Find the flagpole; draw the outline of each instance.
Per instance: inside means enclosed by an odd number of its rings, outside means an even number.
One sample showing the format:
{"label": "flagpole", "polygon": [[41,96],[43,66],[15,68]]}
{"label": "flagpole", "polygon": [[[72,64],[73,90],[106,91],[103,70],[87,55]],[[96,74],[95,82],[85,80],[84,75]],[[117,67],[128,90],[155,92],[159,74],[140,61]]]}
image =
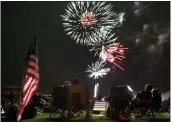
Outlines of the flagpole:
{"label": "flagpole", "polygon": [[[38,65],[38,71],[39,73],[39,57],[38,46],[38,42],[36,37],[36,33],[34,34],[34,38],[36,41],[36,54],[38,62],[37,61]],[[38,80],[40,80],[39,77],[40,77],[40,73],[37,74],[39,74]],[[38,86],[39,88],[39,85]],[[38,90],[37,89],[37,91],[38,91]]]}

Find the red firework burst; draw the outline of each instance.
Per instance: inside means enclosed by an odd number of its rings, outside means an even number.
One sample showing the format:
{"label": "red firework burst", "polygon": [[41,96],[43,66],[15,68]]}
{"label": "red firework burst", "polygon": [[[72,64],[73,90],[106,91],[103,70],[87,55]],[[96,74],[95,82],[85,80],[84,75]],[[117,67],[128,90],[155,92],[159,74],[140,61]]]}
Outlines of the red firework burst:
{"label": "red firework burst", "polygon": [[95,15],[96,14],[92,14],[94,13],[87,10],[81,15],[81,16],[80,20],[82,25],[84,26],[82,27],[86,28],[86,26],[88,26],[94,24],[96,22]]}
{"label": "red firework burst", "polygon": [[112,46],[106,50],[106,60],[111,63],[113,64],[119,68],[123,70],[125,70],[119,65],[125,57],[124,54],[124,50],[129,48],[124,48],[123,45],[122,45],[119,43],[117,43],[113,42]]}

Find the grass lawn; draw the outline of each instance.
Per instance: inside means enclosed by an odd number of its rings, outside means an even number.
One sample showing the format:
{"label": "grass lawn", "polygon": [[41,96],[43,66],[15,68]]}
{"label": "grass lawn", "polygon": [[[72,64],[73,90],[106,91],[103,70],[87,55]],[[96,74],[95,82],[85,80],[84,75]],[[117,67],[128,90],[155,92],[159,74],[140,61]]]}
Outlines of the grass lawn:
{"label": "grass lawn", "polygon": [[[37,115],[36,118],[33,119],[23,120],[23,122],[42,122],[43,120],[46,121],[51,120],[49,118],[49,114],[48,113],[44,113],[41,115]],[[105,116],[92,116],[91,120],[103,120],[103,121],[107,119]],[[80,119],[81,118],[75,117],[70,120],[75,121],[81,121],[79,120],[84,121]],[[53,120],[58,120],[58,117],[57,117]],[[90,121],[90,120],[89,119],[89,121]]]}
{"label": "grass lawn", "polygon": [[[24,121],[22,122],[83,122],[86,120],[82,120],[77,117],[75,117],[70,120],[64,120],[66,121],[62,120],[64,121],[58,119],[58,118],[53,119],[53,120],[49,118],[49,113],[43,113],[42,115],[38,115],[33,119],[22,120]],[[157,119],[153,120],[153,121],[146,118],[136,119],[132,119],[131,122],[152,122],[150,121],[155,122],[170,122],[170,119],[167,112],[167,115],[166,113],[162,113],[162,114],[155,117]],[[92,118],[91,119],[86,121],[87,122],[118,122],[116,121],[107,119],[105,116],[92,116]],[[4,120],[0,120],[3,122],[13,122],[15,121]]]}
{"label": "grass lawn", "polygon": [[[60,120],[56,118],[57,119],[51,120],[49,119],[49,115],[48,113],[44,113],[41,115],[37,115],[37,117],[33,119],[23,120],[23,122],[56,122],[54,121],[59,122],[67,122],[70,120],[62,121]],[[98,121],[103,122],[116,122],[112,120],[108,120],[105,116],[91,116],[93,117],[89,120],[86,121],[89,122],[100,122]],[[163,117],[166,115],[160,115],[160,116],[158,115],[155,120],[153,120],[155,122],[168,122],[170,121],[169,117]],[[150,122],[151,120],[150,120],[143,118],[141,119],[136,119],[130,120],[133,122]],[[85,121],[77,118],[73,118],[73,119],[69,121],[74,122],[82,122]],[[164,114],[166,113],[161,113]]]}

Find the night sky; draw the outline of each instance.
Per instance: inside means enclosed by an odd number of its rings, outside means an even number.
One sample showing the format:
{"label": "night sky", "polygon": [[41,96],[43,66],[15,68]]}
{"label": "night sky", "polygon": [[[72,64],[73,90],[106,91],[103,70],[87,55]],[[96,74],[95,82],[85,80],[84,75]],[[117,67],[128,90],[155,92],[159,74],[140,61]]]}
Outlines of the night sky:
{"label": "night sky", "polygon": [[[68,2],[52,2],[1,2],[1,16],[2,48],[2,86],[20,86],[22,80],[24,68],[24,62],[29,45],[35,32],[37,36],[39,56],[40,70],[40,83],[39,90],[42,92],[51,92],[54,85],[62,85],[63,81],[70,80],[74,78],[79,78],[93,93],[93,86],[94,88],[93,80],[86,77],[85,71],[88,64],[95,60],[92,52],[89,52],[87,48],[75,43],[64,31],[60,15],[64,14],[64,10],[66,7]],[[111,87],[117,85],[129,84],[137,91],[144,88],[145,83],[150,83],[155,87],[159,87],[163,91],[169,90],[170,85],[170,39],[162,45],[162,53],[157,47],[156,55],[160,54],[159,58],[154,57],[154,54],[148,54],[146,50],[151,39],[145,37],[151,32],[142,37],[145,41],[139,47],[135,46],[135,41],[138,35],[142,35],[142,28],[145,23],[151,25],[155,22],[165,23],[170,22],[170,2],[154,2],[151,6],[141,10],[141,14],[137,17],[134,13],[135,11],[134,2],[113,2],[115,12],[126,12],[125,20],[117,33],[120,42],[130,49],[126,54],[126,58],[124,62],[124,67],[125,71],[122,71],[116,67],[115,71],[109,74],[101,80],[102,84],[100,87],[100,95],[107,95],[109,92]],[[154,41],[156,41],[157,34],[154,36]],[[170,27],[170,24],[166,24],[166,27]],[[154,59],[150,59],[153,55]],[[160,28],[164,28],[162,25]],[[145,5],[149,3],[144,3]]]}

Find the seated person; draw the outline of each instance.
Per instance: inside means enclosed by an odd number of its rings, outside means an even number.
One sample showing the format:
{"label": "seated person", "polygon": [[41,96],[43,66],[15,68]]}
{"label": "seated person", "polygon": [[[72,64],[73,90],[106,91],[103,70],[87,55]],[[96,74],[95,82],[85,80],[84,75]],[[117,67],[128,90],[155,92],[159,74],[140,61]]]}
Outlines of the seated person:
{"label": "seated person", "polygon": [[72,84],[68,81],[65,81],[63,86],[61,87],[70,87],[71,85]]}
{"label": "seated person", "polygon": [[96,100],[100,100],[99,101],[103,98],[101,96],[97,96],[96,99]]}
{"label": "seated person", "polygon": [[90,109],[89,102],[89,97],[88,90],[83,84],[82,85],[78,79],[74,79],[72,82],[71,91],[71,95],[70,99],[72,106],[72,108],[80,109],[85,110],[86,108],[88,116],[89,116]]}
{"label": "seated person", "polygon": [[152,89],[152,85],[148,84],[145,86],[145,91],[141,91],[139,94],[138,92],[135,100],[135,107],[144,107],[151,106],[152,102],[152,95],[151,91]]}
{"label": "seated person", "polygon": [[152,95],[151,90],[152,92],[152,86],[149,84],[148,83],[145,87],[145,91],[140,91],[142,92],[138,93],[136,99],[147,101],[151,101],[152,99]]}
{"label": "seated person", "polygon": [[79,79],[73,79],[72,84],[75,85],[80,83]]}
{"label": "seated person", "polygon": [[113,120],[114,119],[118,119],[123,117],[119,116],[122,115],[125,110],[129,105],[130,95],[129,96],[127,87],[123,86],[120,86],[116,87],[112,87],[111,90],[111,95],[109,107],[111,109],[115,108],[114,109],[114,113],[116,114],[112,115]]}
{"label": "seated person", "polygon": [[81,96],[80,95],[81,99],[80,97],[81,101],[83,101],[84,104],[86,104],[85,101],[86,99],[88,103],[88,90],[85,86],[84,88],[84,85],[80,83],[78,79],[74,79],[72,82],[71,92],[72,96],[75,95],[79,96],[77,95],[80,94]]}
{"label": "seated person", "polygon": [[162,100],[161,95],[157,89],[153,89],[152,92],[153,99],[152,97],[153,101],[153,107],[155,111],[159,111],[160,107],[161,109],[161,104]]}
{"label": "seated person", "polygon": [[68,88],[68,96],[67,100],[68,98],[68,103],[71,103],[70,99],[71,95],[71,86],[72,86],[70,82],[71,81],[65,81],[63,86],[62,87]]}

